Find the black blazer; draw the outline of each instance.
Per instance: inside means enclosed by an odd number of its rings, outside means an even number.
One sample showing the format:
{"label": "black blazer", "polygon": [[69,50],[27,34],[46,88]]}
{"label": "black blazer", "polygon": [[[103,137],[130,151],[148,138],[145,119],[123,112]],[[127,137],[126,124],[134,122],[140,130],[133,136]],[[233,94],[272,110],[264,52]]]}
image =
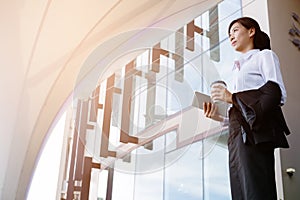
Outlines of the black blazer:
{"label": "black blazer", "polygon": [[288,148],[289,146],[286,137],[290,132],[284,118],[280,103],[281,99],[281,91],[279,86],[276,82],[269,81],[258,89],[234,93],[232,97],[233,103],[233,108],[236,108],[240,113],[239,117],[243,127],[247,135],[252,134],[255,145],[256,144],[264,142],[272,142],[275,147],[279,147]]}

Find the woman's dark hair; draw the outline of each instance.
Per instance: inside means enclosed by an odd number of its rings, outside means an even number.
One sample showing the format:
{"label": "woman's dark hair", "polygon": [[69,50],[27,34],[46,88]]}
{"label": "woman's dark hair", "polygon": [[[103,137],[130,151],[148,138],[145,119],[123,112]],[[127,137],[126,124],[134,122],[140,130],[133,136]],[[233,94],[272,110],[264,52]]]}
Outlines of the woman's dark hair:
{"label": "woman's dark hair", "polygon": [[245,27],[247,29],[254,28],[255,30],[254,41],[253,39],[254,44],[254,48],[257,49],[263,50],[264,49],[271,49],[270,40],[269,36],[264,32],[262,31],[261,30],[259,25],[258,22],[253,19],[249,17],[242,17],[237,19],[236,19],[231,22],[228,29],[228,33],[230,36],[230,30],[233,25],[233,24],[238,23]]}

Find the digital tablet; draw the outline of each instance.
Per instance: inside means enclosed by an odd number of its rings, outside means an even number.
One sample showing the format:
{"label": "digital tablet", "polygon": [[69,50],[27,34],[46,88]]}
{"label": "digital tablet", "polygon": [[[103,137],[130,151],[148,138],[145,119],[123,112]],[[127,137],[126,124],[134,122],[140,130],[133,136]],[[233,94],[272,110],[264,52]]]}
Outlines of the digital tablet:
{"label": "digital tablet", "polygon": [[210,96],[207,95],[199,92],[195,91],[193,99],[192,106],[202,109],[203,109],[203,103],[206,102],[211,102],[211,100]]}
{"label": "digital tablet", "polygon": [[[203,103],[206,102],[211,102],[211,99],[209,95],[204,94],[197,91],[195,91],[193,99],[192,106],[202,109],[203,109]],[[227,116],[227,114],[228,104],[223,102],[221,103],[216,103],[216,104],[218,108],[218,113],[223,116]]]}

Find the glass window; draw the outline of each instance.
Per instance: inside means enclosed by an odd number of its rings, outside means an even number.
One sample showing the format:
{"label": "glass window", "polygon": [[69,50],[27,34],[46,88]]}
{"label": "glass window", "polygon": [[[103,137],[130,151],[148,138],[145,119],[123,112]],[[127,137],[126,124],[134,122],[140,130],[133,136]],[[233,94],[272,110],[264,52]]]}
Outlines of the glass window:
{"label": "glass window", "polygon": [[134,199],[152,200],[155,199],[162,199],[163,195],[163,183],[164,165],[165,159],[164,161],[165,141],[165,135],[153,140],[153,148],[149,150],[144,148],[145,147],[140,147],[137,151],[136,159],[135,180],[135,188]]}
{"label": "glass window", "polygon": [[[201,142],[198,142],[191,145],[186,151],[182,152],[182,156],[178,159],[171,165],[165,168],[165,177],[164,182],[165,192],[164,199],[167,200],[183,200],[181,199],[190,200],[203,199],[203,165],[202,161],[200,154],[201,146]],[[178,150],[176,151],[170,152],[166,154],[166,159],[172,159],[173,154],[178,154]]]}
{"label": "glass window", "polygon": [[[103,166],[114,163],[114,170],[112,181],[107,170],[91,169],[90,198],[105,199],[111,195],[113,200],[125,199],[160,200],[196,200],[200,199],[211,200],[220,199],[225,200],[230,198],[227,146],[226,142],[227,132],[220,133],[216,130],[222,126],[217,122],[205,121],[204,116],[200,118],[201,110],[191,107],[195,90],[209,95],[209,84],[218,79],[225,80],[230,90],[232,78],[231,67],[235,54],[228,41],[227,26],[234,19],[241,16],[241,0],[224,0],[217,6],[201,14],[192,21],[164,39],[151,50],[146,50],[132,61],[120,71],[115,72],[114,93],[112,97],[112,110],[109,131],[109,148],[104,150],[114,151],[112,156],[100,156],[101,139],[103,131],[103,122],[105,114],[103,108],[99,109],[95,128],[87,132],[86,143],[86,155],[97,159]],[[99,103],[105,108],[106,86],[110,83],[104,80],[100,85]],[[120,132],[122,128],[130,135],[130,139],[120,142]],[[146,138],[147,144],[142,143],[137,144],[137,136],[143,143]],[[188,34],[193,27],[192,38],[188,38]],[[112,188],[112,194],[107,194],[107,189]],[[203,133],[204,130],[210,133],[209,137]],[[153,63],[155,58],[160,61]],[[184,111],[190,115],[183,115]],[[117,156],[125,154],[122,158]],[[128,77],[132,72],[137,72]],[[107,185],[110,180],[112,185]]]}
{"label": "glass window", "polygon": [[229,176],[228,157],[228,153],[227,146],[223,143],[219,142],[220,136],[219,134],[205,139],[200,143],[202,143],[203,153],[202,151],[203,167],[204,193],[204,200],[214,200],[216,199],[229,200],[231,199],[230,189]]}

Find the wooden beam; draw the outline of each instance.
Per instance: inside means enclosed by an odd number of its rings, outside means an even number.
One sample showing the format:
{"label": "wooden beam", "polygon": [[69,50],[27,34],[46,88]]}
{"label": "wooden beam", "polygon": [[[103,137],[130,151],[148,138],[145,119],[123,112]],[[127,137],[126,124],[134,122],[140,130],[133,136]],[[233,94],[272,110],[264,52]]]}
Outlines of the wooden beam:
{"label": "wooden beam", "polygon": [[120,142],[127,143],[129,143],[128,142],[137,144],[138,142],[138,138],[133,136],[128,135],[130,131],[131,107],[131,97],[133,89],[132,90],[133,85],[134,75],[138,74],[136,70],[134,68],[134,61],[132,61],[125,66],[125,75],[123,93],[122,111],[121,122],[120,138]]}
{"label": "wooden beam", "polygon": [[151,71],[156,72],[154,73],[159,73],[160,69],[160,55],[165,55],[163,56],[169,57],[170,55],[169,51],[162,49],[161,50],[160,43],[156,44],[152,49],[152,58]]}
{"label": "wooden beam", "polygon": [[195,36],[195,32],[199,34],[203,34],[203,29],[195,25],[194,20],[193,20],[187,24],[187,34],[186,49],[191,50],[189,51],[194,51],[194,45],[195,43],[194,38]]}
{"label": "wooden beam", "polygon": [[113,182],[114,171],[114,167],[112,166],[113,167],[109,167],[108,170],[108,176],[107,183],[106,200],[112,200],[112,196]]}
{"label": "wooden beam", "polygon": [[105,102],[104,111],[103,122],[101,138],[100,155],[102,157],[107,157],[116,154],[109,153],[108,149],[109,145],[109,138],[111,122],[112,106],[113,97],[114,89],[115,74],[112,74],[107,80],[106,91]]}
{"label": "wooden beam", "polygon": [[88,115],[88,101],[83,101],[82,104],[81,111],[79,135],[78,139],[77,152],[76,161],[75,176],[75,180],[77,180],[81,181],[82,179],[83,169],[82,171],[83,166],[84,150],[85,152],[86,138],[87,125]]}
{"label": "wooden beam", "polygon": [[84,165],[83,174],[82,183],[80,199],[82,200],[86,200],[89,199],[89,194],[91,178],[91,173],[93,168],[100,169],[101,165],[102,164],[94,163],[92,162],[92,158],[90,157],[85,157],[84,160]]}
{"label": "wooden beam", "polygon": [[78,140],[78,136],[79,130],[78,132],[79,123],[79,119],[81,108],[81,104],[82,104],[81,100],[78,100],[77,105],[76,115],[75,122],[75,126],[73,136],[73,143],[71,153],[70,165],[68,182],[67,195],[66,199],[69,200],[73,200],[74,198],[74,194],[73,196],[74,190],[74,176],[76,155]]}

